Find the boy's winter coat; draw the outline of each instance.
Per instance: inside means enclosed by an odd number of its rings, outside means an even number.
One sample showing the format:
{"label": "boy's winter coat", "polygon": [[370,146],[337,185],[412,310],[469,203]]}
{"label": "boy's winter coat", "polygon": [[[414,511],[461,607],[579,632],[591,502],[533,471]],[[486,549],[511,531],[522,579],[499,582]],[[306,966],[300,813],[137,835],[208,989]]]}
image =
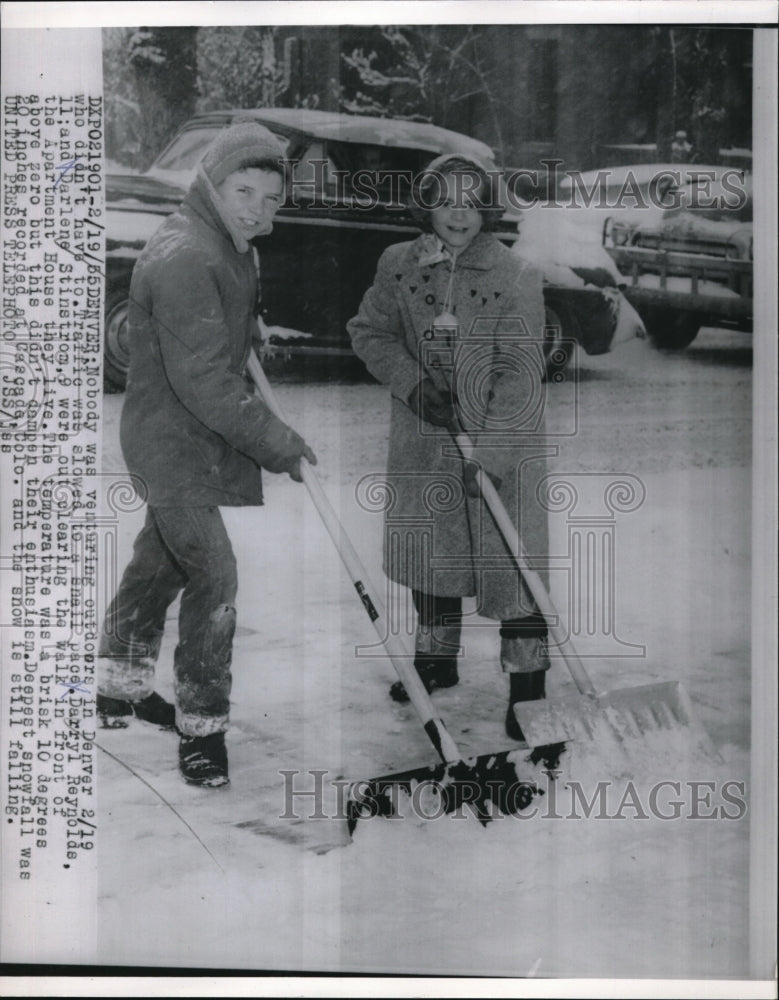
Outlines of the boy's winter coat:
{"label": "boy's winter coat", "polygon": [[[429,235],[388,248],[380,259],[374,284],[366,293],[357,316],[347,324],[354,350],[375,377],[390,387],[392,396],[388,469],[384,491],[364,489],[366,505],[379,495],[385,510],[384,568],[390,580],[436,596],[478,596],[481,615],[501,620],[528,615],[534,610],[530,597],[521,590],[516,568],[482,500],[468,497],[463,487],[463,464],[449,431],[421,421],[407,404],[410,394],[425,375],[447,394],[454,387],[460,419],[477,444],[477,455],[486,470],[501,480],[500,493],[539,572],[546,571],[547,517],[536,491],[546,470],[542,341],[545,313],[540,273],[503,246],[494,236],[481,232],[457,259],[449,297],[452,259],[430,252],[435,239]],[[459,326],[456,332],[434,331],[433,320],[442,313],[448,298]]]}
{"label": "boy's winter coat", "polygon": [[270,412],[242,374],[256,330],[254,315],[258,296],[258,280],[251,250],[239,252],[213,200],[213,189],[202,175],[195,180],[179,211],[168,217],[143,250],[134,270],[130,292],[129,323],[131,360],[121,425],[121,444],[129,471],[141,480],[138,487],[152,506],[233,506],[262,503],[261,465],[274,472],[288,471],[299,436]]}

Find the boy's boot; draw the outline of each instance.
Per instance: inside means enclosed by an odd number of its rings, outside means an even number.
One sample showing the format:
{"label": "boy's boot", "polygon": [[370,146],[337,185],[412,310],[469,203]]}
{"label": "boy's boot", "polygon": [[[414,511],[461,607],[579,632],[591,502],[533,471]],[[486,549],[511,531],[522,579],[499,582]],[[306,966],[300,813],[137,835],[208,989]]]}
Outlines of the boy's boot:
{"label": "boy's boot", "polygon": [[108,697],[98,693],[96,700],[97,713],[101,720],[102,728],[114,729],[127,728],[128,718],[133,716],[167,730],[175,729],[175,707],[155,692],[138,701],[132,701]]}
{"label": "boy's boot", "polygon": [[192,736],[182,735],[179,747],[179,765],[181,773],[187,783],[204,787],[219,787],[229,784],[227,755],[224,732],[219,732],[204,736]]}
{"label": "boy's boot", "polygon": [[507,735],[513,740],[524,742],[525,738],[514,712],[514,704],[545,698],[545,677],[549,664],[546,624],[541,614],[503,622],[501,628],[501,664],[503,671],[509,673],[510,688],[508,708],[505,723]]}

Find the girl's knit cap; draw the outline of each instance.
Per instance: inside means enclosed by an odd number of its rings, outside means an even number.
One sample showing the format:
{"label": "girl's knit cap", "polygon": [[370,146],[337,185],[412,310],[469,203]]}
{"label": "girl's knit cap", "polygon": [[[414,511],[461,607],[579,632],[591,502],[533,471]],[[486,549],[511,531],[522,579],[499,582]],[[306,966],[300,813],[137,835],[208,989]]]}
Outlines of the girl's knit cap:
{"label": "girl's knit cap", "polygon": [[[441,182],[447,174],[461,172],[474,174],[479,178],[478,193],[474,192],[485,230],[494,229],[505,211],[506,201],[502,172],[494,164],[489,165],[474,156],[457,153],[446,153],[435,158],[414,179],[409,210],[416,223],[425,231],[431,231],[430,212],[445,192]],[[463,192],[472,190],[470,184]]]}
{"label": "girl's knit cap", "polygon": [[202,161],[202,166],[213,184],[217,185],[230,174],[244,168],[248,165],[259,160],[268,160],[279,161],[279,170],[283,169],[281,162],[285,155],[285,149],[277,136],[264,126],[256,122],[240,122],[223,129],[211,145]]}

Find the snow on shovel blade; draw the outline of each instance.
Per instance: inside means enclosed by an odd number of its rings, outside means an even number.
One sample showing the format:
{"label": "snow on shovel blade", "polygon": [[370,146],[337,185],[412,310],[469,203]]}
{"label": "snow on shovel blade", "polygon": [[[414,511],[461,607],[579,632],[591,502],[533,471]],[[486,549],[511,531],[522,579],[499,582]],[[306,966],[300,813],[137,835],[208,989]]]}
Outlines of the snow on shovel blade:
{"label": "snow on shovel blade", "polygon": [[355,783],[351,786],[346,804],[346,810],[349,833],[353,832],[359,820],[377,817],[435,819],[447,814],[471,809],[483,825],[488,824],[498,810],[505,815],[513,815],[529,808],[534,798],[546,793],[537,780],[538,764],[548,773],[559,770],[560,758],[567,748],[563,742],[557,742],[552,745],[498,752],[447,763],[418,768]]}
{"label": "snow on shovel blade", "polygon": [[688,693],[679,682],[664,682],[618,690],[598,695],[580,695],[514,704],[515,715],[529,746],[542,746],[559,741],[576,741],[577,747],[590,745],[613,761],[619,758],[651,757],[656,762],[661,758],[691,761],[719,761],[719,755],[695,715]]}

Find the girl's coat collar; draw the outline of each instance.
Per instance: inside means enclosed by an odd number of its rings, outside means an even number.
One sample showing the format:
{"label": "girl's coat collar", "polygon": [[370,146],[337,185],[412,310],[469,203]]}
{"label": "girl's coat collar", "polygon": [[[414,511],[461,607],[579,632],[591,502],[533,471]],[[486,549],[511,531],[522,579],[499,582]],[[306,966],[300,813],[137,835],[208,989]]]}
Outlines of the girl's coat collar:
{"label": "girl's coat collar", "polygon": [[[458,269],[462,267],[480,270],[488,270],[495,266],[498,246],[496,239],[489,233],[479,232],[465,250],[457,254],[456,265]],[[432,266],[451,257],[446,251],[438,252],[442,247],[441,241],[433,234],[428,234],[421,235],[417,240],[413,252],[420,267]]]}

